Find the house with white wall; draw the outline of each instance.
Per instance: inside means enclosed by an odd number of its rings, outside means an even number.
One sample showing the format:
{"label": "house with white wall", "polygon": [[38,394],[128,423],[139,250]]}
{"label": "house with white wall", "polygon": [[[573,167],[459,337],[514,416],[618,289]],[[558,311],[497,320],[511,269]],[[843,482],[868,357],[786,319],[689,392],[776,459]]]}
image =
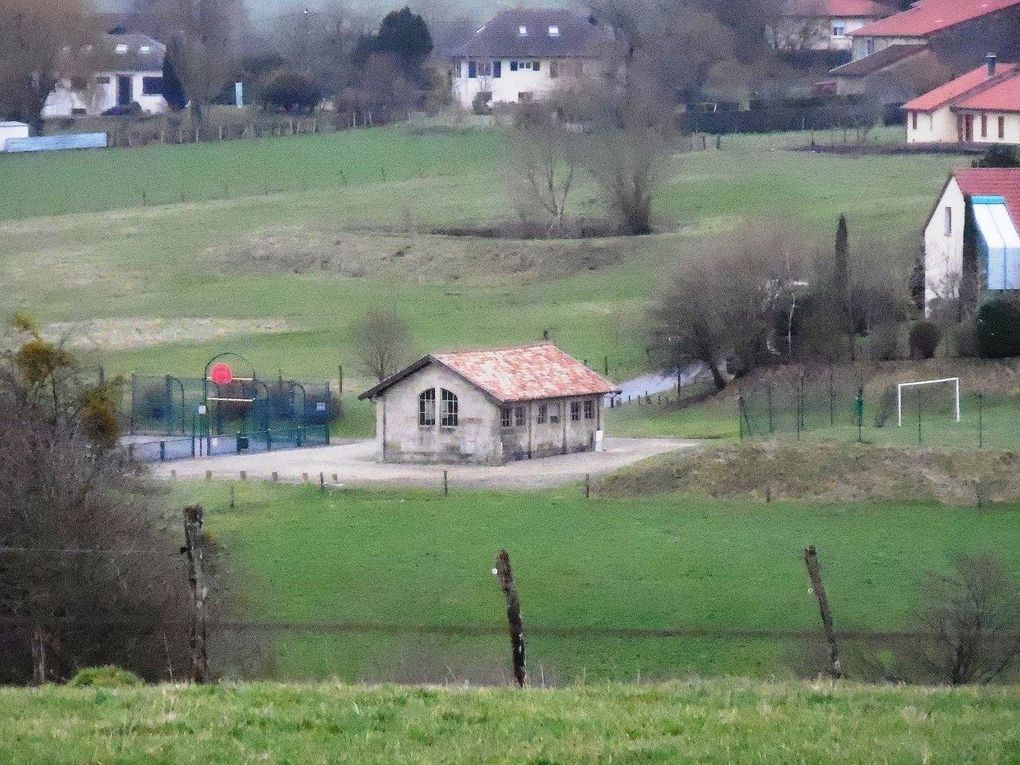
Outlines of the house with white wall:
{"label": "house with white wall", "polygon": [[[955,303],[962,290],[979,296],[989,291],[1020,290],[1020,169],[986,168],[968,168],[954,171],[943,188],[924,228],[924,271],[926,315],[942,305]],[[967,290],[965,284],[968,278],[973,279],[975,290]],[[969,243],[966,237],[975,237]]]}
{"label": "house with white wall", "polygon": [[852,46],[852,34],[859,29],[892,13],[891,6],[876,0],[786,0],[779,18],[774,27],[768,30],[774,46],[780,50],[850,50]]}
{"label": "house with white wall", "polygon": [[65,118],[100,115],[113,107],[127,107],[136,102],[143,113],[158,114],[168,111],[168,105],[163,95],[163,63],[166,52],[166,46],[145,34],[106,34],[97,42],[73,51],[70,47],[64,49],[56,85],[47,97],[42,110],[42,119]]}
{"label": "house with white wall", "polygon": [[564,82],[601,73],[603,69],[602,59],[611,40],[605,29],[588,16],[561,9],[516,9],[502,12],[475,31],[468,40],[451,52],[451,82],[454,99],[465,108],[471,108],[480,92],[487,103],[514,103],[542,98]]}
{"label": "house with white wall", "polygon": [[985,64],[905,104],[908,143],[943,143],[1020,144],[1020,65],[1013,63],[999,63],[995,54],[988,54]]}

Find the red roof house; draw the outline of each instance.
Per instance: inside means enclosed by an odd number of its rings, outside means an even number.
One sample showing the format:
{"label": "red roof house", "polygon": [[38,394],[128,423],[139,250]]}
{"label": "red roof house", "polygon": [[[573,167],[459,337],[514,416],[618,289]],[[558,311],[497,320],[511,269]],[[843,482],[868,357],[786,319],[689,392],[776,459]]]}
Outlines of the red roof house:
{"label": "red roof house", "polygon": [[920,0],[910,8],[861,28],[855,32],[855,36],[867,37],[923,38],[1001,11],[1020,7],[1020,0]]}

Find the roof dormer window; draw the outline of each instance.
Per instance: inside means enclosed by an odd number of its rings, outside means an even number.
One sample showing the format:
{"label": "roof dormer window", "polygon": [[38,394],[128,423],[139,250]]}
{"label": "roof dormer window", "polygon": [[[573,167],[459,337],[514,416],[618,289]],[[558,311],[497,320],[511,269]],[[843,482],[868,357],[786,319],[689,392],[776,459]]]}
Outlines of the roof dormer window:
{"label": "roof dormer window", "polygon": [[548,37],[560,37],[560,30],[558,25],[550,25],[548,28]]}
{"label": "roof dormer window", "polygon": [[117,44],[114,51],[118,54],[126,54],[128,51],[128,44]]}
{"label": "roof dormer window", "polygon": [[520,25],[518,29],[518,36],[524,37],[528,35],[528,30],[526,25]]}
{"label": "roof dormer window", "polygon": [[143,45],[139,47],[139,52],[143,54],[147,54],[151,52],[151,46],[147,45]]}

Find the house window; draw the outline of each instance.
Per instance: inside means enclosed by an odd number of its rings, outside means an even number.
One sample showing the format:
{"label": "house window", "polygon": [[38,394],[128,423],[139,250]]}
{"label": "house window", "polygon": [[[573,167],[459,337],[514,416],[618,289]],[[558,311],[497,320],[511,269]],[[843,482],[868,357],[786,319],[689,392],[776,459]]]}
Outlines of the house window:
{"label": "house window", "polygon": [[911,112],[912,129],[916,131],[918,127],[918,112]]}
{"label": "house window", "polygon": [[541,404],[538,409],[537,418],[537,422],[540,424],[545,424],[548,420],[549,413],[548,412],[548,404]]}
{"label": "house window", "polygon": [[495,78],[501,78],[502,62],[501,60],[497,60],[492,63],[492,76]]}
{"label": "house window", "polygon": [[549,72],[550,78],[556,78],[559,76],[558,65],[558,61],[552,60],[554,61],[550,61]]}
{"label": "house window", "polygon": [[501,425],[503,428],[507,428],[511,427],[512,419],[512,411],[511,407],[503,407],[501,410]]}
{"label": "house window", "polygon": [[998,139],[1003,140],[1005,137],[1005,120],[1004,116],[999,116],[997,119]]}
{"label": "house window", "polygon": [[845,37],[846,33],[846,28],[845,23],[841,21],[833,22],[832,33],[833,37]]}
{"label": "house window", "polygon": [[866,51],[866,55],[871,55],[875,53],[875,42],[874,38],[868,38],[865,43]]}
{"label": "house window", "polygon": [[435,389],[428,389],[419,394],[418,400],[419,408],[418,424],[422,427],[431,427],[435,425],[436,419],[436,400]]}
{"label": "house window", "polygon": [[162,95],[163,91],[163,78],[160,76],[142,77],[142,94],[151,96]]}
{"label": "house window", "polygon": [[551,37],[560,37],[560,30],[558,25],[549,25],[548,30],[548,35]]}
{"label": "house window", "polygon": [[110,76],[101,76],[96,76],[96,83],[104,85],[110,84],[111,80]]}
{"label": "house window", "polygon": [[151,52],[151,46],[147,45],[143,45],[139,47],[139,52],[143,54],[147,54]]}
{"label": "house window", "polygon": [[526,426],[526,409],[522,406],[518,406],[514,408],[514,422],[516,427],[520,428]]}
{"label": "house window", "polygon": [[528,92],[518,92],[518,101],[523,103],[531,101],[533,96],[532,92]]}
{"label": "house window", "polygon": [[540,61],[534,61],[532,67],[535,72],[540,71],[540,67],[541,63]]}
{"label": "house window", "polygon": [[518,35],[523,37],[528,35],[528,30],[526,25],[520,25],[518,29]]}
{"label": "house window", "polygon": [[570,417],[571,421],[579,421],[581,418],[581,402],[577,401],[571,401],[570,404]]}
{"label": "house window", "polygon": [[560,422],[561,410],[561,404],[557,403],[549,404],[549,424],[556,424]]}
{"label": "house window", "polygon": [[594,400],[589,399],[584,401],[584,419],[589,420],[594,419],[595,413],[595,404]]}
{"label": "house window", "polygon": [[518,69],[518,62],[515,60],[510,62],[510,71],[517,71]]}
{"label": "house window", "polygon": [[952,209],[950,206],[946,206],[944,212],[944,232],[946,236],[950,236],[953,230]]}
{"label": "house window", "polygon": [[468,78],[477,78],[477,62],[473,61],[468,61]]}
{"label": "house window", "polygon": [[461,65],[459,61],[452,63],[452,75],[455,79],[461,77]]}
{"label": "house window", "polygon": [[441,389],[441,427],[457,427],[459,422],[458,399],[456,395],[447,389]]}
{"label": "house window", "polygon": [[981,137],[987,137],[987,125],[988,119],[986,114],[982,114],[980,122],[981,124]]}
{"label": "house window", "polygon": [[128,53],[128,45],[124,44],[117,44],[114,51],[118,54],[123,55]]}

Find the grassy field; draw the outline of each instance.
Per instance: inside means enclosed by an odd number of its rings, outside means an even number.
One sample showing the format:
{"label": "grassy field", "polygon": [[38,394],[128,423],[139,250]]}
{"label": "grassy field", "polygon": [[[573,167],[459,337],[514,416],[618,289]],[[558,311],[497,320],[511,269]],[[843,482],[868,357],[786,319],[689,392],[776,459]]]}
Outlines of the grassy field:
{"label": "grassy field", "polygon": [[[1000,554],[1010,567],[1020,572],[1020,551],[1008,542],[1020,531],[1020,515],[1010,506],[979,510],[924,504],[841,503],[821,506],[756,500],[716,500],[685,495],[585,500],[577,487],[546,493],[453,493],[447,498],[421,491],[344,491],[321,494],[314,488],[237,483],[237,508],[229,511],[226,483],[177,484],[172,503],[203,502],[208,512],[207,526],[226,550],[229,567],[241,582],[249,619],[295,625],[332,622],[372,626],[346,633],[327,628],[291,629],[260,635],[270,676],[285,678],[343,678],[421,682],[464,678],[492,683],[505,677],[507,651],[501,593],[489,570],[499,548],[509,549],[519,576],[533,672],[553,685],[591,678],[626,680],[712,674],[783,675],[810,674],[821,667],[816,605],[807,588],[801,555],[805,544],[817,544],[840,630],[881,631],[909,629],[918,600],[918,586],[924,569],[944,567],[955,552],[985,550]],[[865,656],[872,647],[847,645],[850,675],[866,676]],[[687,629],[687,634],[661,635],[640,630]]]}
{"label": "grassy field", "polygon": [[[540,338],[544,330],[568,351],[596,362],[608,356],[612,375],[622,379],[647,367],[639,326],[644,308],[662,277],[697,254],[700,237],[753,218],[789,219],[828,240],[839,212],[849,213],[852,237],[879,234],[903,241],[913,236],[949,168],[962,160],[944,156],[866,156],[855,158],[787,150],[806,135],[726,138],[722,149],[675,156],[655,210],[660,234],[645,239],[530,242],[436,235],[436,227],[485,225],[514,216],[507,200],[502,136],[495,131],[397,127],[326,135],[38,156],[0,157],[0,278],[8,287],[0,297],[0,313],[26,310],[63,330],[68,323],[95,339],[109,371],[193,375],[215,351],[228,348],[244,353],[271,376],[281,368],[299,377],[335,378],[338,364],[345,364],[351,388],[361,387],[350,346],[350,329],[369,307],[391,305],[410,319],[418,349],[514,343]],[[582,183],[575,196],[577,213],[600,215],[596,190]],[[208,322],[206,331],[196,331],[196,318]]]}
{"label": "grassy field", "polygon": [[49,687],[35,690],[0,689],[0,760],[12,763],[180,764],[189,763],[355,763],[359,765],[510,763],[514,765],[566,765],[600,763],[817,763],[1010,763],[1020,758],[1020,692],[1015,689],[941,689],[719,680],[670,685],[597,685],[559,690],[356,687],[333,684],[306,685],[252,684],[209,687],[163,686],[122,689]]}

